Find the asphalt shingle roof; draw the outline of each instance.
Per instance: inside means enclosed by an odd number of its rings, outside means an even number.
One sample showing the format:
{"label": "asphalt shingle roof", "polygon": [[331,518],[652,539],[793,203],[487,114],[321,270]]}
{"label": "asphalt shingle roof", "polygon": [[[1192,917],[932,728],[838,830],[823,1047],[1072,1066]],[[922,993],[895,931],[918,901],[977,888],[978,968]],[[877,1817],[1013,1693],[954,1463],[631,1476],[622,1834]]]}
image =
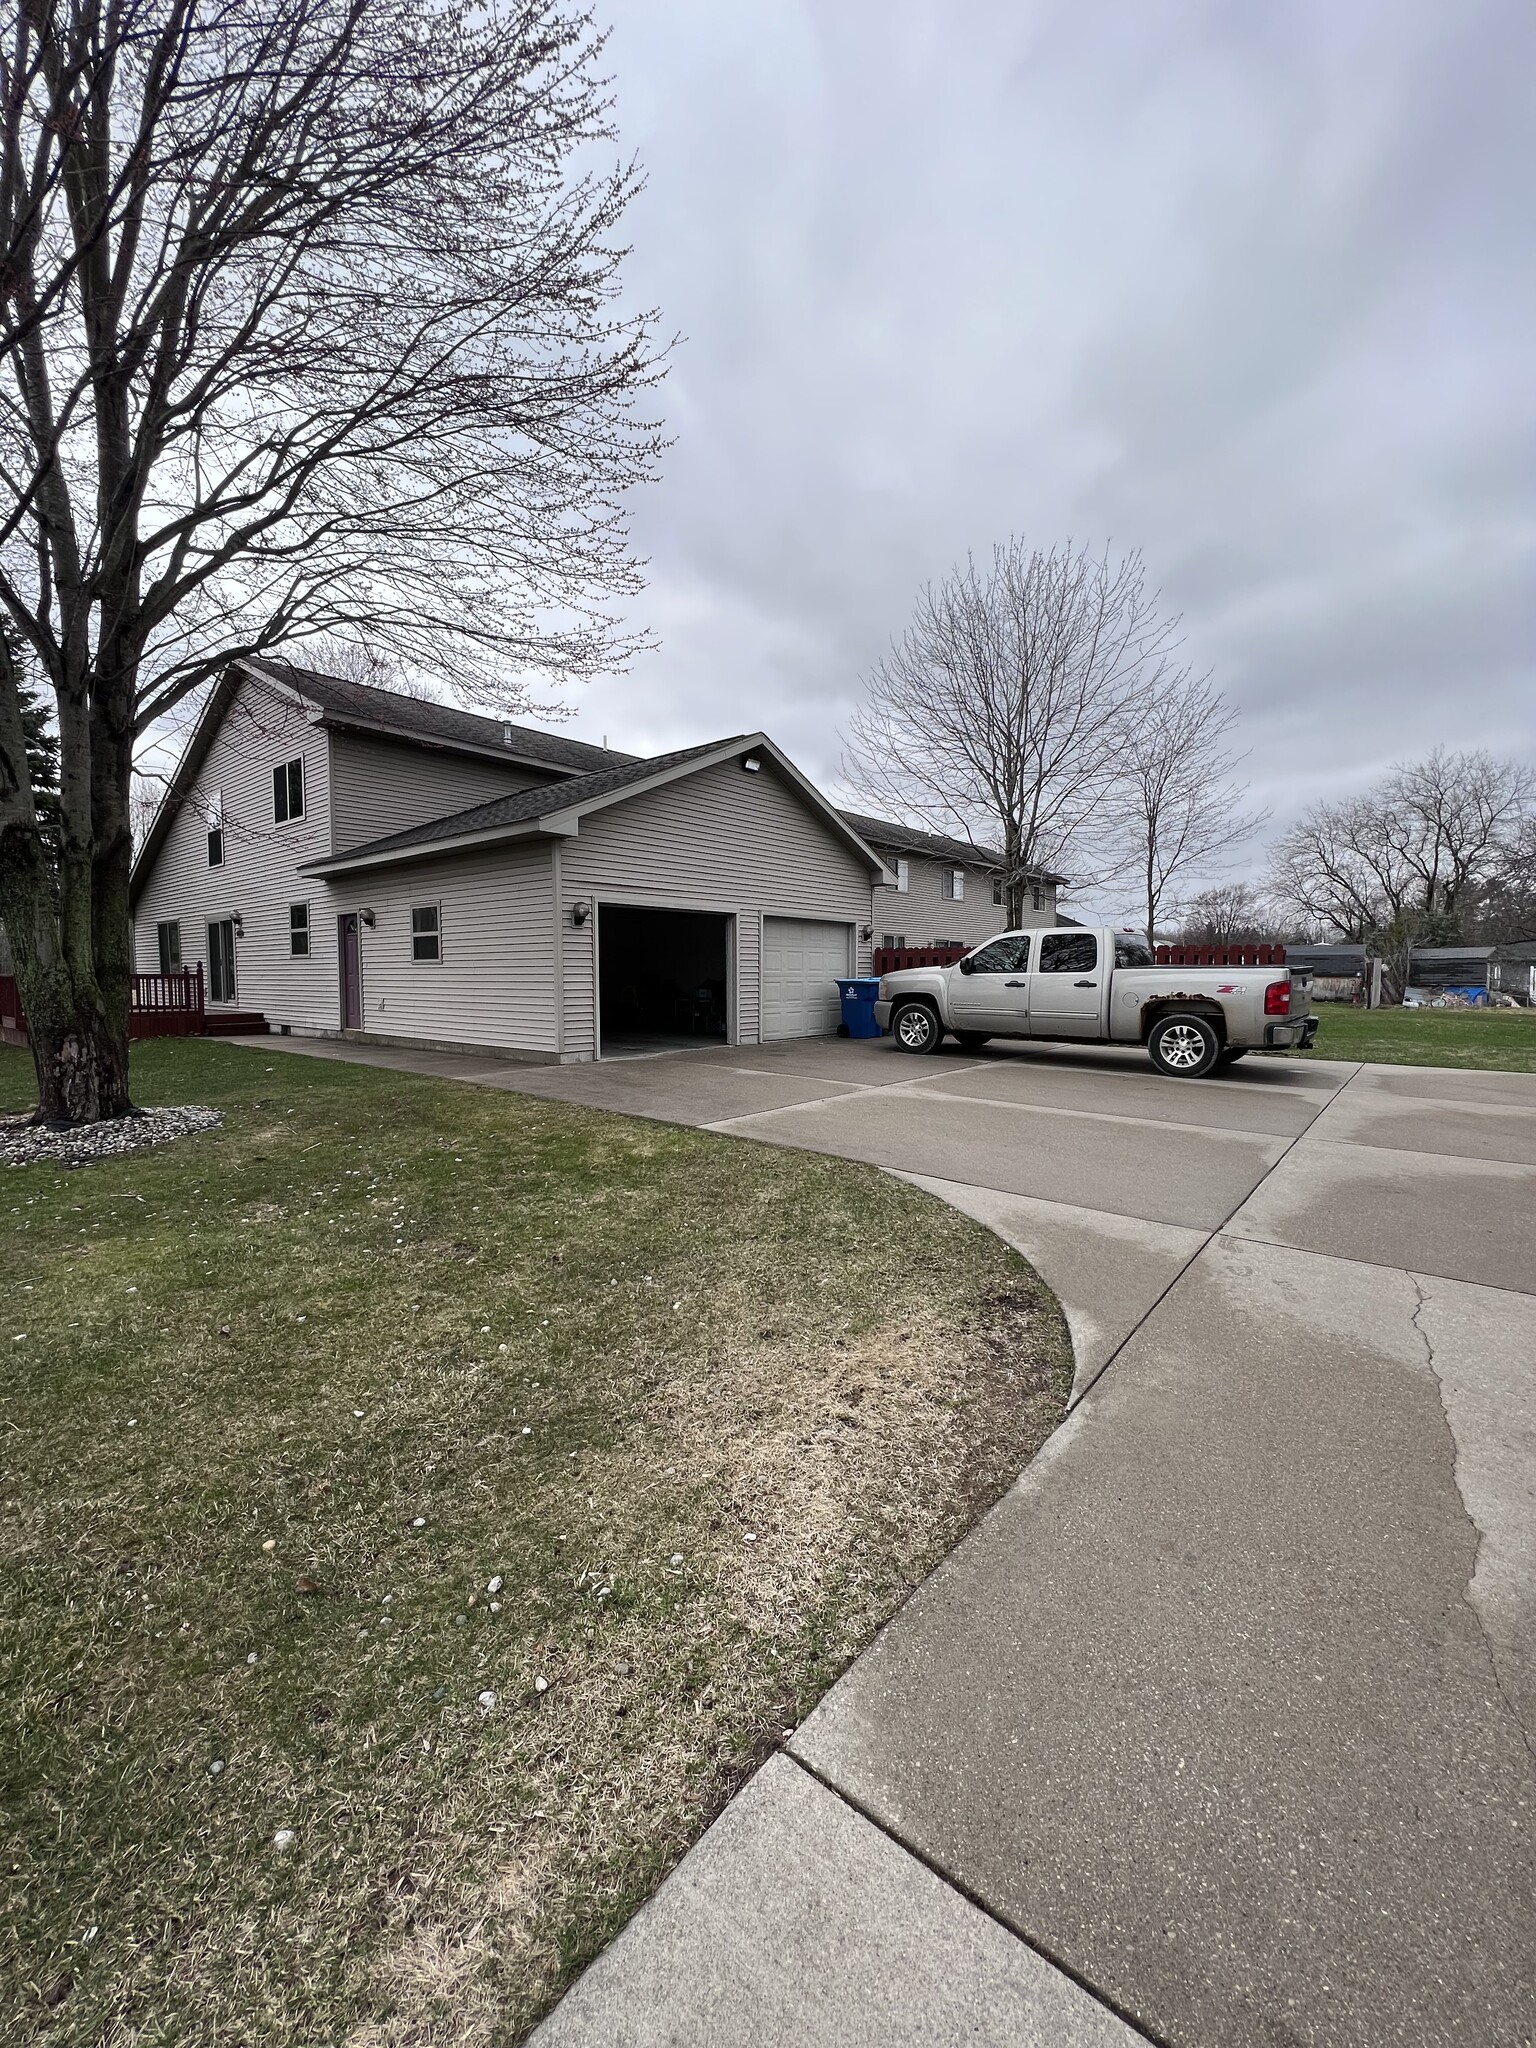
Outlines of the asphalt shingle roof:
{"label": "asphalt shingle roof", "polygon": [[[840,814],[871,846],[893,848],[929,857],[982,867],[1002,868],[1003,856],[992,848],[973,846],[970,842],[928,832],[903,824],[845,810]],[[1062,879],[1046,869],[1041,868],[1028,871],[1050,881]]]}
{"label": "asphalt shingle roof", "polygon": [[522,790],[366,843],[310,864],[319,868],[428,847],[434,844],[531,821],[616,793],[676,766],[742,742],[728,739],[644,759],[630,759],[600,771]]}
{"label": "asphalt shingle roof", "polygon": [[286,662],[265,658],[252,665],[297,689],[330,719],[356,726],[407,735],[423,740],[474,746],[569,773],[584,773],[635,761],[638,757],[519,723],[327,675]]}

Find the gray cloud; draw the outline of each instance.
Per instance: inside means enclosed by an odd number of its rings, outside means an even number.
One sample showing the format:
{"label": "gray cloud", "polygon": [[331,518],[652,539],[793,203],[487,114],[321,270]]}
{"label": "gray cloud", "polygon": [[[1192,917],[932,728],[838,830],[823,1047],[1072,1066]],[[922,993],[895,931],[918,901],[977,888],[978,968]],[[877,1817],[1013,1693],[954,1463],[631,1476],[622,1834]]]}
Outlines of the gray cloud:
{"label": "gray cloud", "polygon": [[631,676],[594,686],[580,699],[579,730],[646,747],[764,724],[817,776],[830,776],[860,677],[905,619],[918,584],[1008,532],[1141,546],[1170,606],[1185,613],[1189,650],[1240,706],[1259,794],[1281,815],[1441,740],[1530,752],[1533,513],[1530,221],[1536,191],[1526,96],[1536,54],[1536,15],[1519,1],[1297,0],[1283,7],[1143,0],[1083,9],[1065,0],[880,1],[631,0],[610,44],[624,142],[641,151],[651,184],[633,219],[632,291],[686,335],[664,398],[676,445],[635,515],[653,579],[642,609],[663,643]]}

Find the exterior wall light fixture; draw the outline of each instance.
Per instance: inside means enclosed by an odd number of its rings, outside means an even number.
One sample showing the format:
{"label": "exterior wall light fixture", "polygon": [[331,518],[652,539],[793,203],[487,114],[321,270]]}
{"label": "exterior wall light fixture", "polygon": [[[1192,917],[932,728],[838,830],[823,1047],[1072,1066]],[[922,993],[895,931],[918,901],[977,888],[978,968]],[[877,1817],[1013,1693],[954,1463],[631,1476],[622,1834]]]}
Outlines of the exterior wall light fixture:
{"label": "exterior wall light fixture", "polygon": [[872,925],[867,924],[860,926],[860,939],[867,942],[872,939],[874,929]]}
{"label": "exterior wall light fixture", "polygon": [[238,938],[244,938],[243,912],[237,910],[233,913],[232,920],[234,935]]}
{"label": "exterior wall light fixture", "polygon": [[370,930],[376,927],[376,912],[370,908],[360,910],[359,916],[361,924]]}
{"label": "exterior wall light fixture", "polygon": [[591,914],[592,906],[590,900],[582,899],[574,903],[572,907],[572,923],[578,927],[583,926],[588,920]]}
{"label": "exterior wall light fixture", "polygon": [[744,772],[754,774],[759,772],[762,765],[761,758],[756,754],[748,754],[741,759],[741,767]]}

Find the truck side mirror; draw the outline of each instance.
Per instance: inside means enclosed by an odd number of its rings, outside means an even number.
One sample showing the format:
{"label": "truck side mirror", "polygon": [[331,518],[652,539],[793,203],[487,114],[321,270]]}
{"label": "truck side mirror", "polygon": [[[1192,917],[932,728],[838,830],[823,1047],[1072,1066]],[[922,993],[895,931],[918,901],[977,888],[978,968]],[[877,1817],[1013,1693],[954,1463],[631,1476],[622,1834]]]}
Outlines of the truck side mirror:
{"label": "truck side mirror", "polygon": [[958,963],[959,970],[962,975],[971,975],[974,971],[974,963],[971,957],[964,957]]}

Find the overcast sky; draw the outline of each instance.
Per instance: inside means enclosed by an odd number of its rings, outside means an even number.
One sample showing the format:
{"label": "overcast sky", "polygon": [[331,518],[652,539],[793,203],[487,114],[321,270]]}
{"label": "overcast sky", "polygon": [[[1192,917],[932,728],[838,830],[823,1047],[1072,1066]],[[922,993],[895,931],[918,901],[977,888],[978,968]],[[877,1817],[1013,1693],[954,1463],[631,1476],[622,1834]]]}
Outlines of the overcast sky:
{"label": "overcast sky", "polygon": [[904,622],[919,584],[1006,534],[1140,546],[1169,606],[1185,615],[1189,651],[1241,708],[1257,794],[1283,817],[1440,741],[1532,754],[1533,740],[1533,279],[1535,10],[1527,0],[1233,0],[818,0],[620,0],[609,50],[624,145],[643,157],[650,185],[633,213],[629,289],[684,337],[662,399],[675,446],[634,512],[652,583],[639,609],[662,643],[627,676],[581,690],[575,731],[644,751],[762,725],[814,776],[830,781],[861,677]]}

